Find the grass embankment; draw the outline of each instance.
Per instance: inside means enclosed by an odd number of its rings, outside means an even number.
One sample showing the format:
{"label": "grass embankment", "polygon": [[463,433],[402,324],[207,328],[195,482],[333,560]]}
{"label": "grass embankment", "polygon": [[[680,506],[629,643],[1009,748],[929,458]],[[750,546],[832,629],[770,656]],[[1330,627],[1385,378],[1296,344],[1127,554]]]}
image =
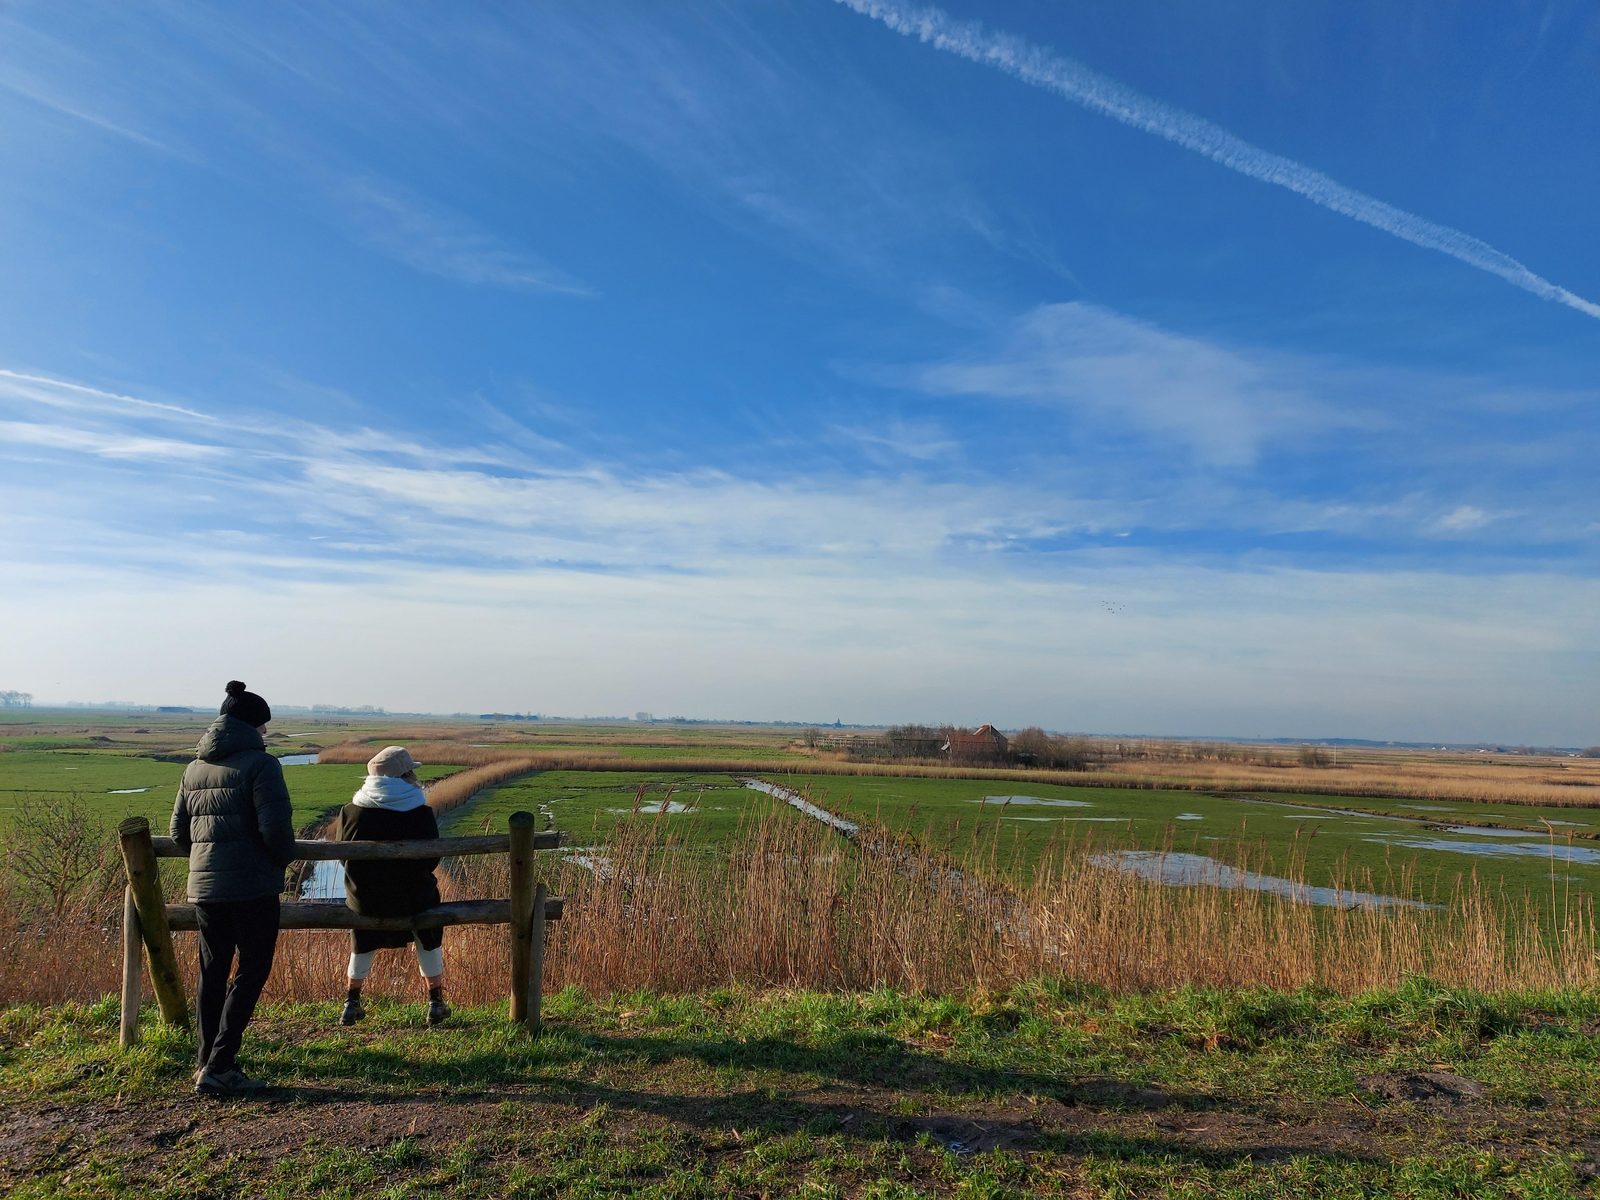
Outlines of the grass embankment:
{"label": "grass embankment", "polygon": [[670,998],[642,992],[594,1001],[573,989],[550,999],[547,1035],[536,1041],[506,1024],[501,1008],[464,1010],[442,1029],[425,1030],[417,1007],[378,1002],[365,1025],[339,1029],[334,1004],[267,1006],[247,1034],[245,1064],[277,1086],[257,1099],[212,1102],[188,1095],[192,1038],[155,1026],[134,1052],[118,1053],[114,1003],[0,1012],[0,1187],[11,1197],[396,1197],[697,1196],[1248,1197],[1562,1198],[1592,1194],[1600,1106],[1600,998],[1573,992],[1488,997],[1418,982],[1342,1000],[1320,992],[1198,991],[1115,997],[1054,982],[1031,982],[985,998],[722,991]]}

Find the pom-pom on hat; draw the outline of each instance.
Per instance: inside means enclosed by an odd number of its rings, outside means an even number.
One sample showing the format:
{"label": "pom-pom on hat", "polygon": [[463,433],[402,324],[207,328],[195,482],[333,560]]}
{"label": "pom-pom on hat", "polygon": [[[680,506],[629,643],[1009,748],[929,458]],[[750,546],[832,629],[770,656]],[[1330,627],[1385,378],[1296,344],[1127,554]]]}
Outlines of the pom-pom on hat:
{"label": "pom-pom on hat", "polygon": [[367,764],[368,775],[389,776],[402,776],[412,771],[421,764],[416,761],[404,746],[388,746],[378,752]]}
{"label": "pom-pom on hat", "polygon": [[260,696],[247,690],[242,681],[232,680],[226,686],[227,697],[219,709],[221,715],[231,716],[257,727],[265,725],[272,720],[270,705]]}

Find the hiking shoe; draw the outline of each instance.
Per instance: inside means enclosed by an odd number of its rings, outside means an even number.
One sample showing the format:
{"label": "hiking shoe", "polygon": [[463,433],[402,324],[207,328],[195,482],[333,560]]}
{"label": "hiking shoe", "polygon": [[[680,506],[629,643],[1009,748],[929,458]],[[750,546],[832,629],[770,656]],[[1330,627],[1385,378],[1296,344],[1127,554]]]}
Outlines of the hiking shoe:
{"label": "hiking shoe", "polygon": [[364,1019],[367,1013],[359,999],[347,999],[339,1020],[341,1025],[350,1026]]}
{"label": "hiking shoe", "polygon": [[233,1096],[262,1090],[265,1086],[262,1082],[246,1075],[236,1067],[219,1072],[208,1069],[201,1071],[195,1085],[195,1091],[200,1094],[215,1096]]}
{"label": "hiking shoe", "polygon": [[451,1009],[442,999],[429,1001],[426,1019],[428,1026],[436,1026],[445,1021],[451,1014]]}

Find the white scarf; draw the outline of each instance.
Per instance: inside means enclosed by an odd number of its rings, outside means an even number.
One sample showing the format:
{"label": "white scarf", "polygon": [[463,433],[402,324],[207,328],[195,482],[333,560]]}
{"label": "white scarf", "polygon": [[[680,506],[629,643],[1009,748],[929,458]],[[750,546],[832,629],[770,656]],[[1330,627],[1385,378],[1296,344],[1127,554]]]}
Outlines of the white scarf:
{"label": "white scarf", "polygon": [[369,775],[351,801],[358,807],[404,812],[426,805],[426,799],[422,788],[402,778],[391,776]]}

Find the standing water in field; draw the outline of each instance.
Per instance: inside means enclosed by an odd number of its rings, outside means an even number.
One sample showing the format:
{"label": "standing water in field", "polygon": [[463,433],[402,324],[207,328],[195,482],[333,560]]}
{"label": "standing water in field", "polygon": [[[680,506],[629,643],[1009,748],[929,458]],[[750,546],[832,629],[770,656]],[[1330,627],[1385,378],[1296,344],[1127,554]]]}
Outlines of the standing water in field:
{"label": "standing water in field", "polygon": [[1435,906],[1408,899],[1340,888],[1313,886],[1287,879],[1239,869],[1199,854],[1136,850],[1093,855],[1089,860],[1098,866],[1119,870],[1145,880],[1173,886],[1208,886],[1270,892],[1296,902],[1342,908],[1369,907],[1381,908],[1400,907],[1429,908]]}
{"label": "standing water in field", "polygon": [[749,779],[744,782],[746,787],[763,792],[781,800],[809,816],[821,821],[847,837],[854,837],[859,831],[859,826],[812,803],[792,789],[761,780]]}
{"label": "standing water in field", "polygon": [[[1600,849],[1553,842],[1548,840],[1515,842],[1491,841],[1477,842],[1442,838],[1392,837],[1388,838],[1369,838],[1365,840],[1411,849],[1437,851],[1489,857],[1520,857],[1547,858],[1566,863],[1600,863]],[[1511,830],[1491,836],[1513,835]],[[1473,833],[1484,833],[1488,831],[1474,829]]]}
{"label": "standing water in field", "polygon": [[1078,807],[1091,807],[1090,802],[1077,800],[1039,797],[1027,795],[1000,795],[998,796],[986,796],[970,802],[982,805],[1015,806]]}
{"label": "standing water in field", "polygon": [[320,860],[311,864],[311,869],[305,876],[300,889],[300,898],[305,899],[344,899],[344,863],[336,860]]}

